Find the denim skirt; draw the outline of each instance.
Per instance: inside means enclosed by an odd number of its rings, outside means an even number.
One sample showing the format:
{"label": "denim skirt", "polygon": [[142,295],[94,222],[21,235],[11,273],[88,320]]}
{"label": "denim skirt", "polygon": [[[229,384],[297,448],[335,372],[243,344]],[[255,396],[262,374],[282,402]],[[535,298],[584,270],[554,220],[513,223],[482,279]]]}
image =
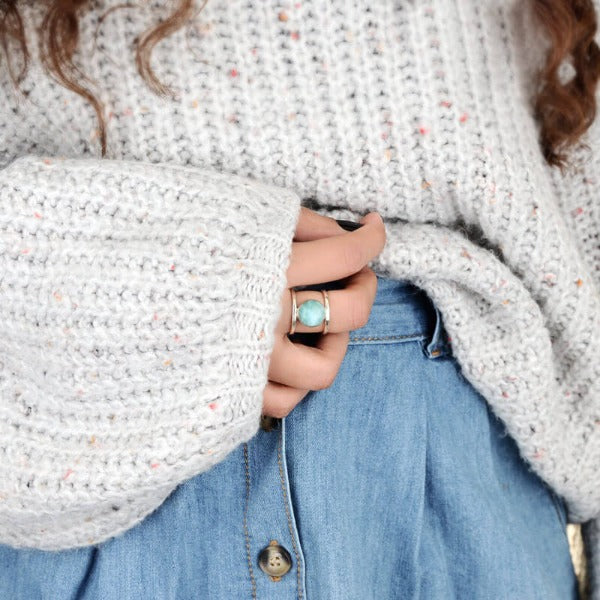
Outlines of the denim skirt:
{"label": "denim skirt", "polygon": [[57,552],[0,547],[0,599],[5,600],[236,600],[257,598],[261,600],[479,599],[562,600],[577,599],[577,583],[568,546],[565,503],[525,464],[514,441],[482,397],[461,374],[439,312],[425,293],[409,282],[378,276],[378,291],[367,325],[351,332],[348,350],[334,383],[326,389],[311,391],[287,417],[262,426],[249,442],[240,445],[219,464],[179,485],[160,507],[127,532],[95,546]]}

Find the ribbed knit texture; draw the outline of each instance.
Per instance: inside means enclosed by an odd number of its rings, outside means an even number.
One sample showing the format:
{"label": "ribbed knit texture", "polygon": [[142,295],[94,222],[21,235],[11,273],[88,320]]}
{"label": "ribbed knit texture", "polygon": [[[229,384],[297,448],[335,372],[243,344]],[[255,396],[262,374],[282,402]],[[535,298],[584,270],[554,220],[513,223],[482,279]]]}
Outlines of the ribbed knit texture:
{"label": "ribbed knit texture", "polygon": [[[100,25],[96,46],[92,37],[102,11],[118,2],[99,2],[83,17],[78,65],[99,84],[95,90],[107,105],[109,160],[100,159],[95,116],[89,105],[48,78],[34,62],[24,85],[26,100],[11,94],[6,74],[0,93],[0,259],[1,452],[0,542],[57,550],[102,541],[130,527],[159,505],[176,484],[212,465],[257,431],[260,402],[299,203],[331,216],[356,220],[367,211],[379,210],[387,224],[388,244],[372,265],[379,274],[409,279],[426,290],[439,308],[463,374],[489,401],[533,469],[567,501],[571,522],[582,522],[592,565],[593,598],[600,598],[600,542],[596,517],[600,516],[600,133],[598,122],[586,138],[591,147],[578,171],[565,177],[544,163],[530,101],[544,46],[523,2],[483,0],[300,2],[211,0],[188,26],[156,46],[152,63],[159,78],[178,92],[175,100],[156,98],[136,72],[132,41],[170,7],[158,0],[112,12]],[[29,29],[40,18],[33,7],[26,9]]]}

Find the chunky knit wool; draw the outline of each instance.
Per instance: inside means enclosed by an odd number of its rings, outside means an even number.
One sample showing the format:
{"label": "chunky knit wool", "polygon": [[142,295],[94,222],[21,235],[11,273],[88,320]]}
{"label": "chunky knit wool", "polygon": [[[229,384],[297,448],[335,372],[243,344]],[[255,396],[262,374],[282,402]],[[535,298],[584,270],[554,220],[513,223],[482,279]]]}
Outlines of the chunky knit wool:
{"label": "chunky knit wool", "polygon": [[[98,543],[131,527],[156,508],[177,484],[210,467],[256,433],[294,228],[301,204],[330,216],[355,220],[375,209],[385,218],[387,246],[371,265],[378,274],[409,279],[424,289],[438,306],[464,376],[482,393],[515,439],[526,462],[567,501],[571,522],[583,522],[596,599],[600,594],[600,408],[600,122],[585,137],[591,148],[578,151],[579,169],[564,176],[544,163],[531,106],[535,74],[546,46],[523,1],[428,0],[262,1],[210,0],[190,24],[156,46],[152,64],[160,80],[175,89],[175,98],[157,98],[138,75],[133,59],[133,40],[171,7],[158,0],[114,10],[98,26],[100,14],[118,1],[99,1],[82,17],[80,50],[75,61],[97,84],[94,90],[107,107],[108,157],[100,158],[97,124],[91,105],[53,81],[42,71],[35,54],[21,96],[13,93],[4,68],[0,95],[0,390],[0,542],[51,550]],[[40,17],[39,2],[23,7],[29,36]]]}

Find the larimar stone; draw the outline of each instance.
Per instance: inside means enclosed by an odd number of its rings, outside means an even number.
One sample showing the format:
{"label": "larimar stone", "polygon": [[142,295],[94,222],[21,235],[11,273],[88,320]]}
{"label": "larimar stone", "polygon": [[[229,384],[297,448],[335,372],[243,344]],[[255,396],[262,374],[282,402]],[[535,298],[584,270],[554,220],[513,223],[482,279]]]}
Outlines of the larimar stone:
{"label": "larimar stone", "polygon": [[298,309],[298,317],[301,323],[307,326],[316,326],[322,323],[325,316],[325,307],[317,300],[312,299],[303,302]]}

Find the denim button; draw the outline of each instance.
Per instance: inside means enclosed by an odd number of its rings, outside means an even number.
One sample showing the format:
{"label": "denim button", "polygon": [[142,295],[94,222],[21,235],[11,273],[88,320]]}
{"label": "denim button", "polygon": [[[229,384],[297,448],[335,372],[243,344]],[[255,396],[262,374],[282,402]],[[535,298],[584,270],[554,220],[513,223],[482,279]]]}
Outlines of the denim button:
{"label": "denim button", "polygon": [[292,561],[290,553],[285,548],[278,544],[276,540],[272,540],[260,553],[258,559],[258,563],[261,569],[276,581],[291,569]]}

